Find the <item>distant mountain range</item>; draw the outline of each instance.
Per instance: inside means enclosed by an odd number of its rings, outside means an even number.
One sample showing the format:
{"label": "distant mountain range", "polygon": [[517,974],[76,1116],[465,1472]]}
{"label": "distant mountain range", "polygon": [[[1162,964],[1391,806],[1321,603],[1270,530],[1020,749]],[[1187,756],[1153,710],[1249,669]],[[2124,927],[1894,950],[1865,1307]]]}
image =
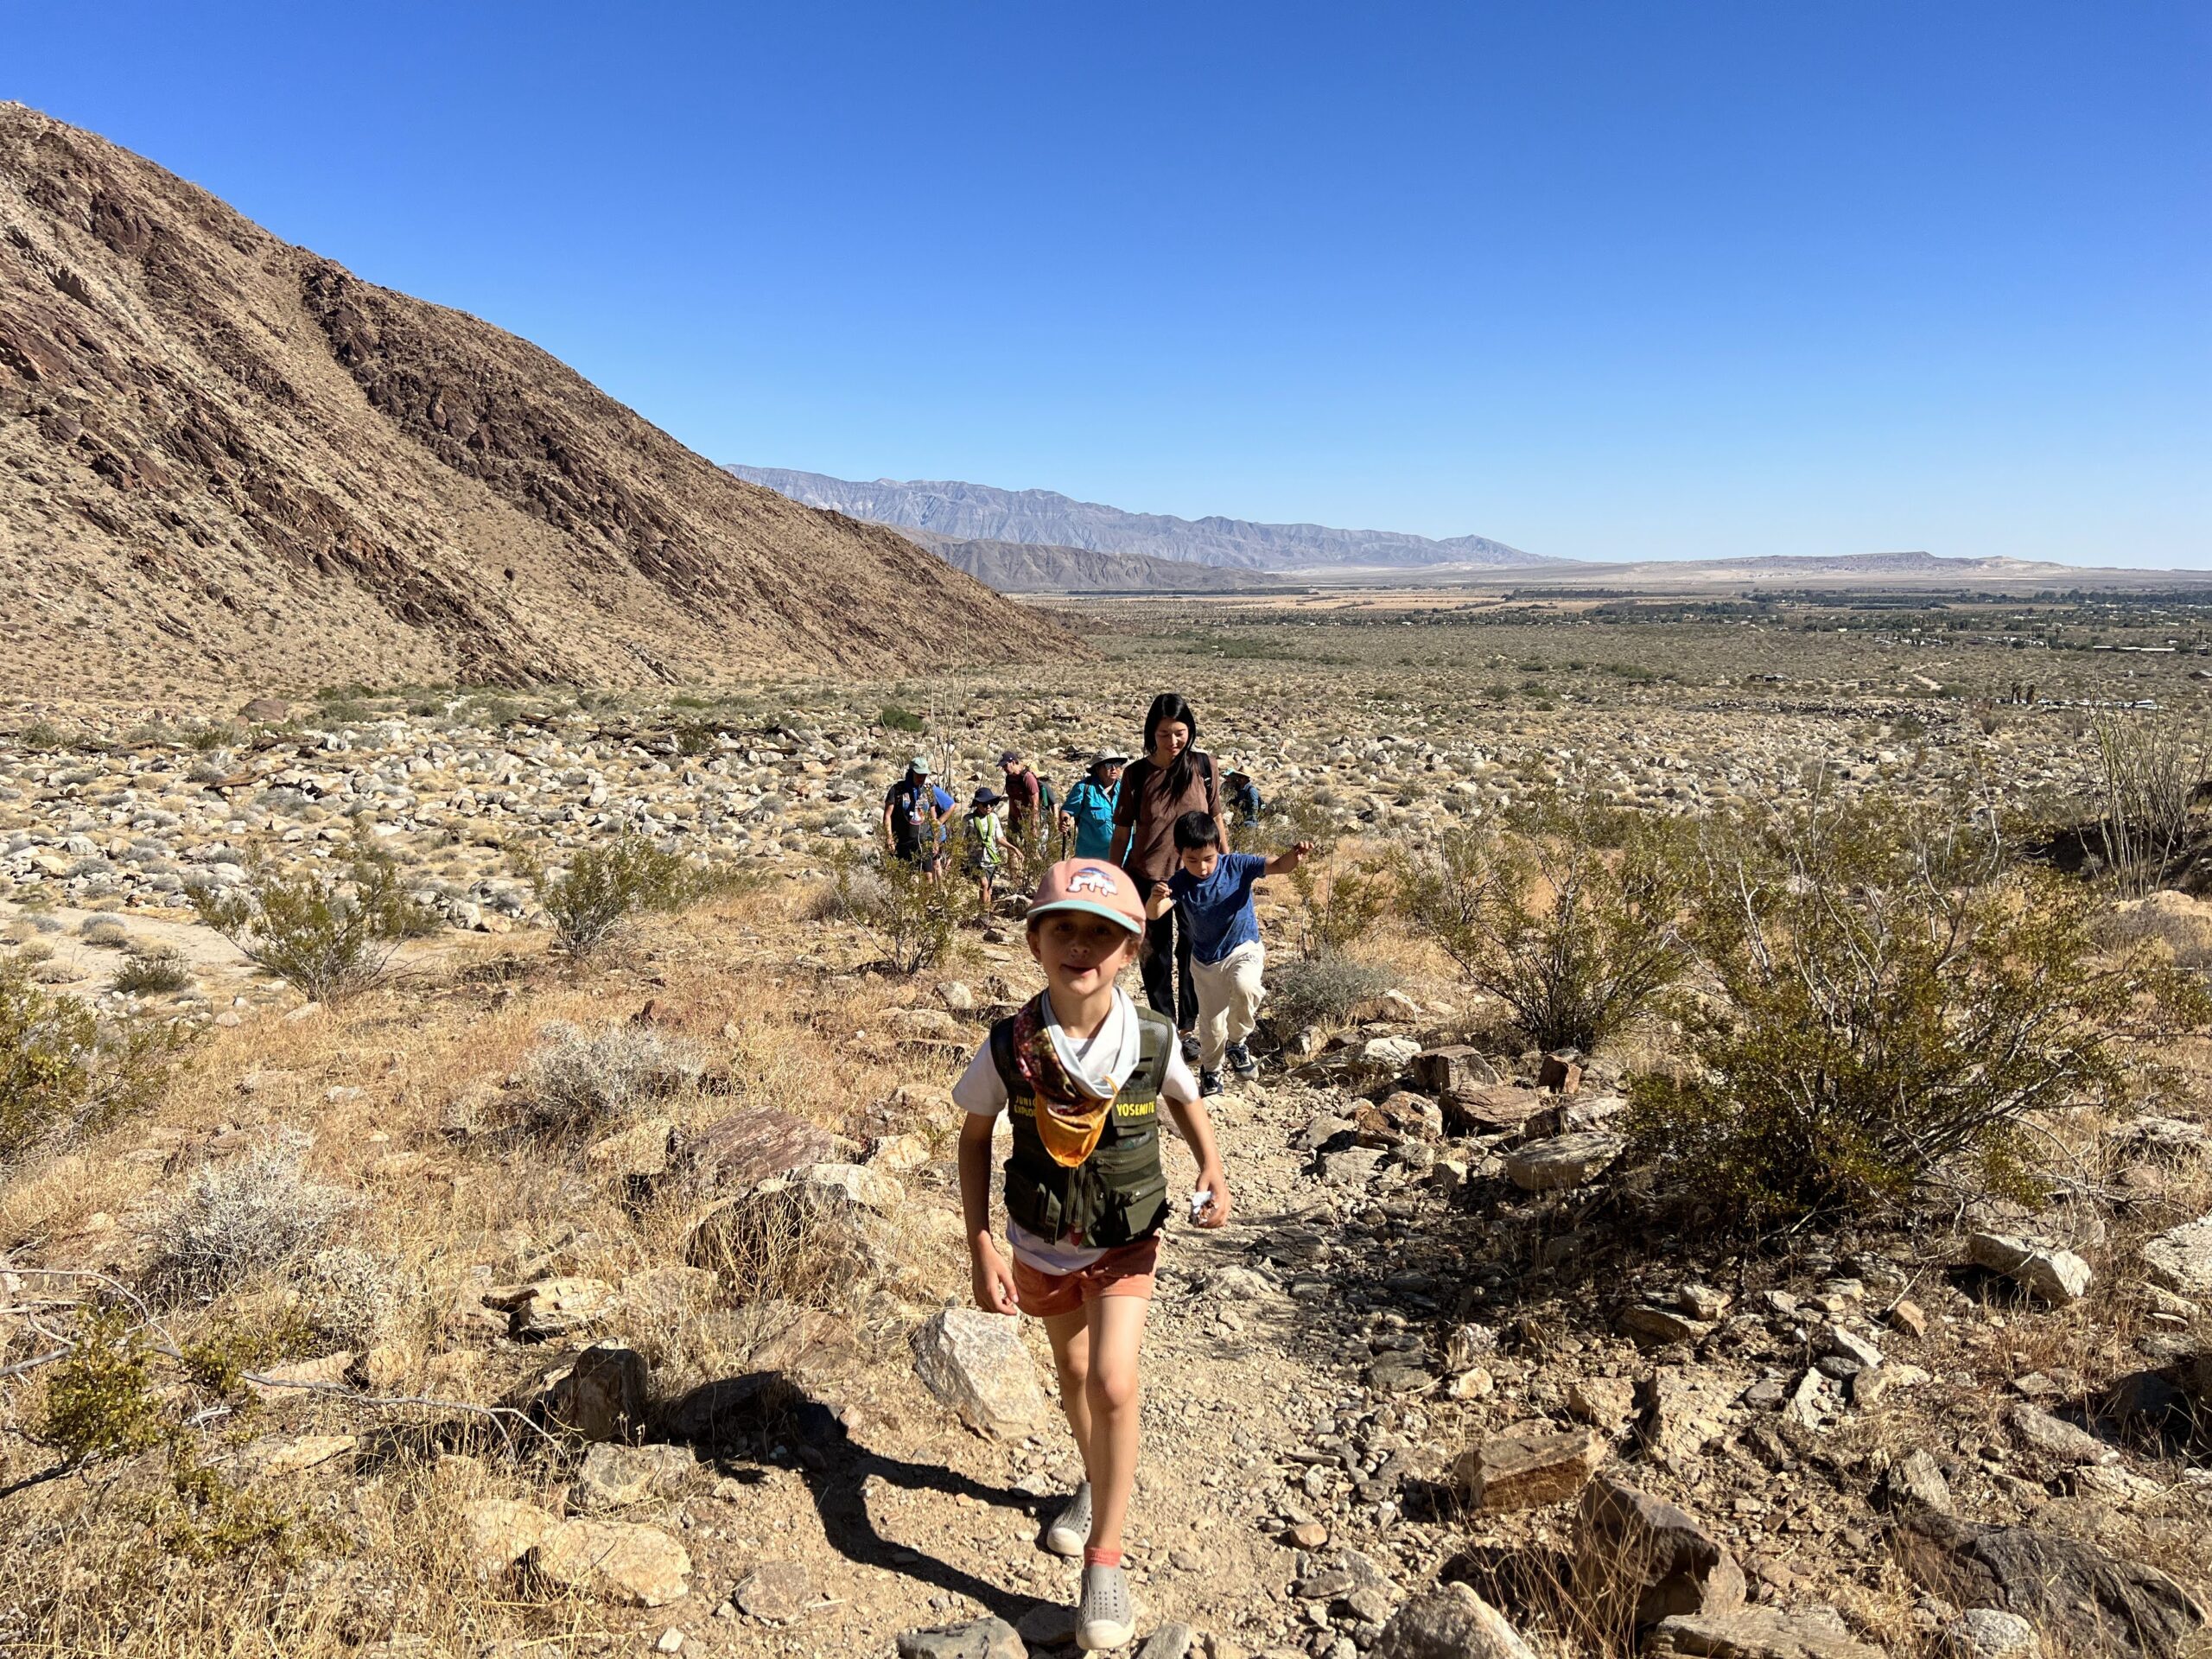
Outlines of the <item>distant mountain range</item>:
{"label": "distant mountain range", "polygon": [[925,530],[895,525],[898,533],[1001,594],[1215,593],[1285,591],[1282,579],[1253,571],[1128,553],[1099,552],[1085,549],[950,537]]}
{"label": "distant mountain range", "polygon": [[1338,529],[1308,524],[1266,524],[1213,516],[1197,520],[1126,511],[1042,490],[1012,491],[958,481],[852,481],[807,472],[731,464],[727,471],[804,503],[897,528],[926,531],[952,540],[999,542],[1119,554],[1261,571],[1299,571],[1346,568],[1534,567],[1558,563],[1478,535],[1437,540],[1401,532]]}

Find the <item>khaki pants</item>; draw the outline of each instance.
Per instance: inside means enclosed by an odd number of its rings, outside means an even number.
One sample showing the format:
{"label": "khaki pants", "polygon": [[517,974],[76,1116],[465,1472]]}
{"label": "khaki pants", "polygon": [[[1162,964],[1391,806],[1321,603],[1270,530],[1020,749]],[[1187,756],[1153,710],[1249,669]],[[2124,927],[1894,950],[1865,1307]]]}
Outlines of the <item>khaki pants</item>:
{"label": "khaki pants", "polygon": [[1265,994],[1262,978],[1265,957],[1264,946],[1257,941],[1239,945],[1218,963],[1193,961],[1190,972],[1198,999],[1201,1070],[1214,1071],[1221,1068],[1228,1044],[1243,1042],[1252,1033]]}

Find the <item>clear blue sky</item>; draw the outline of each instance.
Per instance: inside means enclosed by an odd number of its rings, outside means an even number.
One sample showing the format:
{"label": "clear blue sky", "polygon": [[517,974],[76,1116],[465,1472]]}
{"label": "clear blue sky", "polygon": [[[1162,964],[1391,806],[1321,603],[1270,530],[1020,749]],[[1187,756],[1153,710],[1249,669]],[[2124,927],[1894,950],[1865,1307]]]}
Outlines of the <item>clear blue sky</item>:
{"label": "clear blue sky", "polygon": [[1046,487],[1129,508],[1496,537],[1535,552],[1592,558],[1908,549],[2154,566],[2212,566],[2212,16],[2203,1],[1517,0],[1509,4],[573,3],[569,2],[0,3],[0,92],[108,135],[368,278],[478,314],[534,340],[709,457],[830,472]]}

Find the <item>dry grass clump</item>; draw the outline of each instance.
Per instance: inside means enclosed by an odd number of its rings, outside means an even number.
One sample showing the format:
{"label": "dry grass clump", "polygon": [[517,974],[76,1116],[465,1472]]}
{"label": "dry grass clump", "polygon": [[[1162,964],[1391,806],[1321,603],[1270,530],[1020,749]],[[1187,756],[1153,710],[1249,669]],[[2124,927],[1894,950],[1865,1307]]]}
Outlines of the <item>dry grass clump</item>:
{"label": "dry grass clump", "polygon": [[359,1194],[306,1177],[302,1167],[304,1137],[287,1136],[254,1148],[228,1161],[204,1166],[194,1173],[184,1192],[161,1208],[152,1230],[159,1248],[147,1271],[149,1282],[172,1294],[207,1294],[223,1289],[258,1271],[282,1264],[326,1242],[340,1223],[362,1208]]}
{"label": "dry grass clump", "polygon": [[543,1132],[563,1135],[584,1132],[625,1116],[642,1103],[664,1098],[696,1085],[704,1069],[704,1057],[696,1043],[645,1027],[618,1023],[588,1033],[563,1020],[546,1027],[544,1043],[531,1055],[522,1075],[532,1123]]}
{"label": "dry grass clump", "polygon": [[1275,1030],[1293,1033],[1308,1027],[1328,1027],[1346,1023],[1354,1008],[1394,988],[1395,976],[1383,968],[1334,953],[1318,956],[1292,957],[1268,964],[1267,1015]]}
{"label": "dry grass clump", "polygon": [[404,1300],[396,1266],[385,1256],[363,1247],[343,1245],[317,1249],[301,1264],[296,1278],[300,1315],[312,1329],[346,1348],[372,1348],[391,1335],[400,1320]]}

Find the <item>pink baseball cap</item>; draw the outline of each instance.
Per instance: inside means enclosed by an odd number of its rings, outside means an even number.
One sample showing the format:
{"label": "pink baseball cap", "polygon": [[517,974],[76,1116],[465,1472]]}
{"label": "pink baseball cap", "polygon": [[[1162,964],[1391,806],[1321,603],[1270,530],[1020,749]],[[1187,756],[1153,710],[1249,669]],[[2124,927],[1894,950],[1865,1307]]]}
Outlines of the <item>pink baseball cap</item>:
{"label": "pink baseball cap", "polygon": [[1027,913],[1028,918],[1059,911],[1082,912],[1100,916],[1141,935],[1146,928],[1145,906],[1132,880],[1118,866],[1096,859],[1070,859],[1054,864],[1045,873]]}

